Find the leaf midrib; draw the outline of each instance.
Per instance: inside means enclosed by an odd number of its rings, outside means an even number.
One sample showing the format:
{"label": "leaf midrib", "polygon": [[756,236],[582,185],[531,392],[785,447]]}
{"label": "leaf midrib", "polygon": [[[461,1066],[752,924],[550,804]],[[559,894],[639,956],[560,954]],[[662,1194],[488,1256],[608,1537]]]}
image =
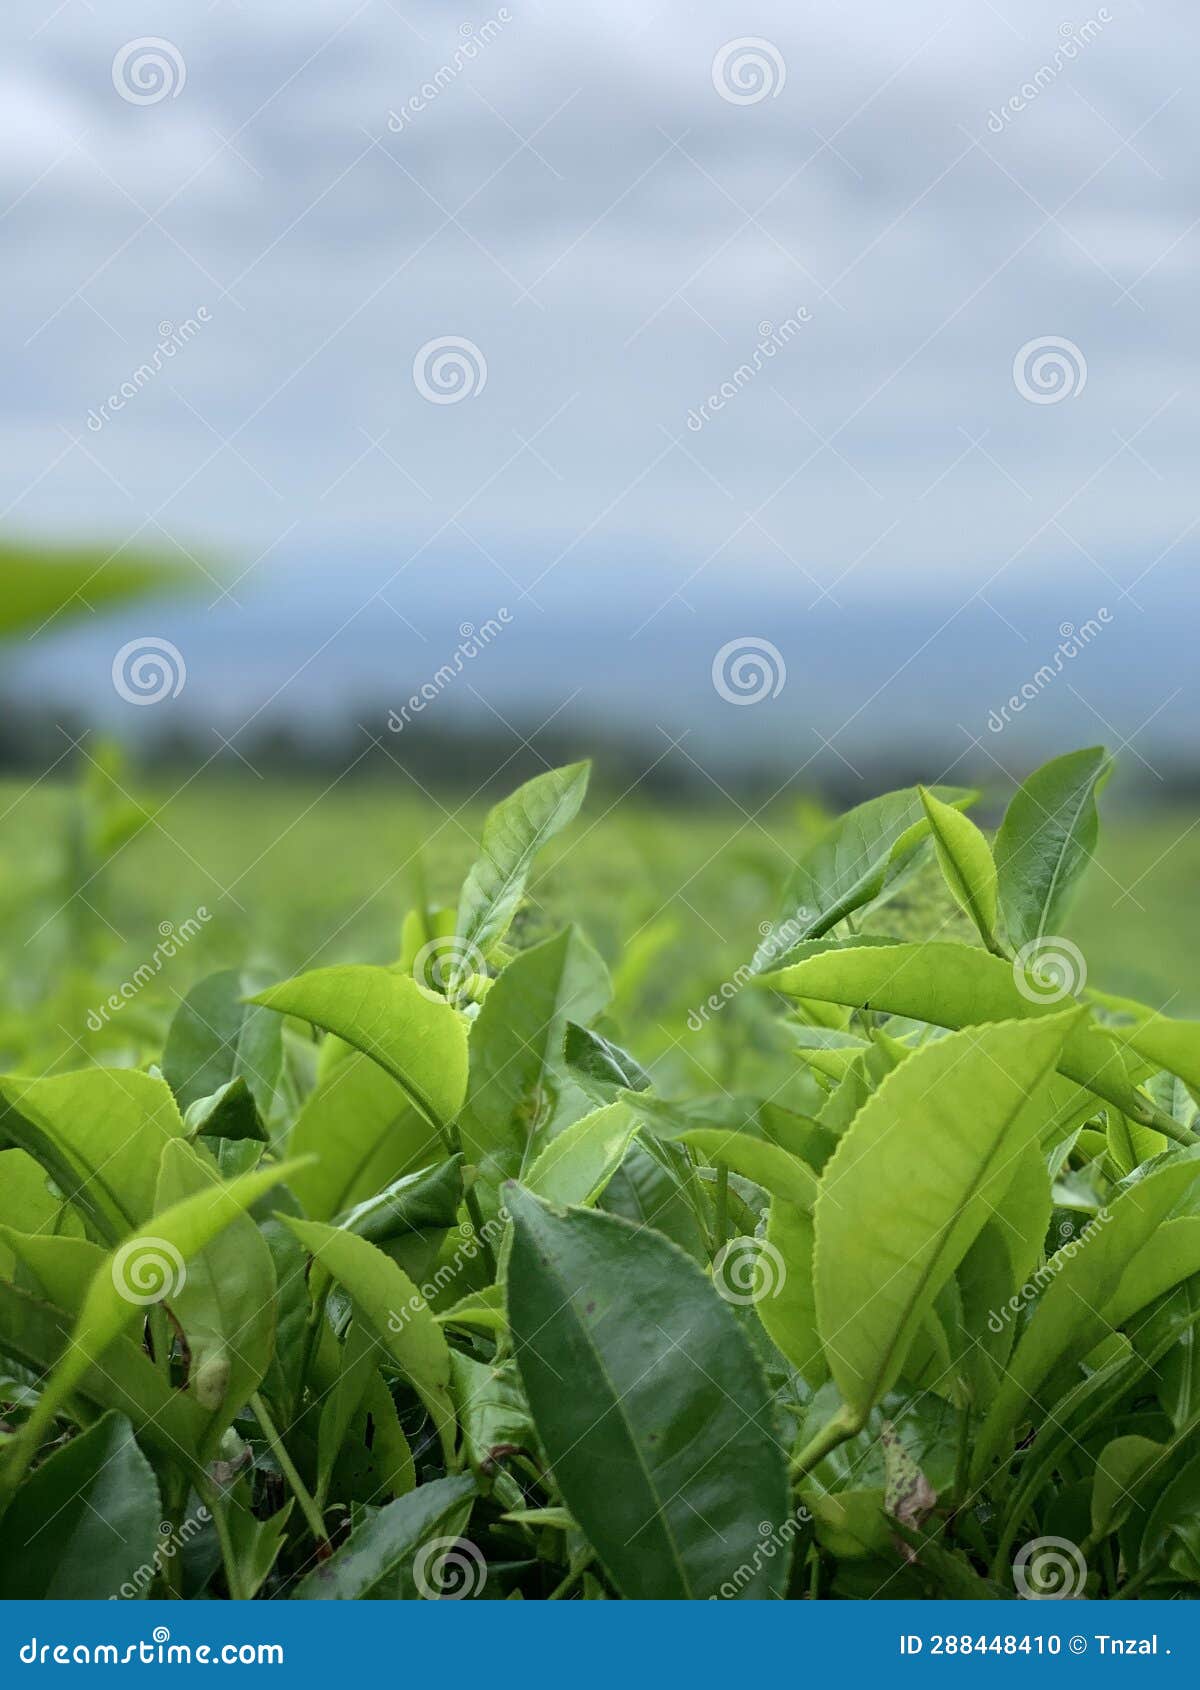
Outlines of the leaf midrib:
{"label": "leaf midrib", "polygon": [[549,1268],[543,1271],[543,1277],[553,1280],[557,1292],[561,1294],[560,1317],[569,1309],[571,1320],[581,1337],[612,1397],[612,1405],[605,1413],[611,1413],[614,1409],[655,1506],[655,1517],[660,1523],[671,1552],[671,1558],[689,1599],[695,1594],[658,1488],[639,1448],[628,1416],[623,1409],[624,1395],[618,1391],[606,1365],[586,1326],[579,1319],[574,1308],[573,1293],[556,1270]]}

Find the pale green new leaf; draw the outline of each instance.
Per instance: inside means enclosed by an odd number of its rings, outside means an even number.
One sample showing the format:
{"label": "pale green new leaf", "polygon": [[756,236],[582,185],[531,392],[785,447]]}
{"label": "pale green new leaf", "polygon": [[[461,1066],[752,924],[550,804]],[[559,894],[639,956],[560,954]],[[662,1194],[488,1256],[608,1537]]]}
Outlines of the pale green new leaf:
{"label": "pale green new leaf", "polygon": [[[926,944],[862,945],[823,952],[763,977],[762,984],[795,999],[816,999],[908,1017],[951,1029],[1020,1018],[1032,1023],[1061,1011],[1061,1004],[1045,1002],[1046,984],[1029,975],[1025,990],[1018,988],[1016,967],[973,946],[931,942]],[[1151,1105],[1134,1088],[1150,1067],[1125,1053],[1108,1030],[1080,1021],[1067,1036],[1058,1065],[1060,1074],[1119,1106],[1136,1119],[1147,1120]]]}
{"label": "pale green new leaf", "polygon": [[958,809],[945,803],[921,787],[921,800],[931,828],[936,855],[950,891],[972,921],[988,949],[996,950],[997,890],[997,871],[987,839],[973,821]]}
{"label": "pale green new leaf", "polygon": [[830,1368],[846,1403],[860,1421],[899,1375],[914,1335],[1012,1178],[1022,1155],[1039,1132],[1042,1088],[1060,1056],[1063,1040],[1078,1011],[1030,1025],[1008,1023],[970,1030],[934,1042],[909,1057],[862,1107],[824,1171],[815,1209],[814,1285],[818,1324]]}
{"label": "pale green new leaf", "polygon": [[21,1147],[40,1164],[66,1198],[82,1213],[96,1236],[112,1244],[152,1214],[158,1166],[165,1143],[184,1136],[184,1124],[171,1090],[163,1079],[133,1070],[93,1068],[37,1080],[9,1077],[0,1080],[0,1139]]}
{"label": "pale green new leaf", "polygon": [[528,1189],[548,1201],[587,1207],[595,1203],[620,1165],[639,1124],[629,1106],[618,1101],[590,1113],[563,1130],[546,1145],[529,1169],[525,1179]]}
{"label": "pale green new leaf", "polygon": [[379,1344],[423,1400],[438,1431],[448,1458],[453,1456],[455,1416],[450,1385],[451,1377],[449,1348],[442,1330],[412,1280],[386,1254],[365,1239],[325,1224],[281,1217],[323,1268],[345,1288]]}
{"label": "pale green new leaf", "polygon": [[308,1022],[335,1034],[377,1062],[398,1083],[413,1106],[430,1125],[441,1130],[457,1116],[465,1094],[467,1071],[467,1031],[465,1021],[451,1005],[417,984],[411,976],[380,967],[349,965],[316,969],[260,993],[253,1001]]}
{"label": "pale green new leaf", "polygon": [[[479,855],[461,890],[456,931],[458,977],[473,970],[472,957],[488,959],[507,931],[523,899],[534,858],[543,845],[576,817],[586,792],[591,764],[583,762],[548,771],[526,783],[490,811],[484,826]],[[458,979],[452,978],[448,986],[452,995]]]}
{"label": "pale green new leaf", "polygon": [[1074,886],[1094,852],[1099,826],[1095,799],[1111,772],[1112,762],[1105,748],[1097,747],[1056,758],[1035,771],[1014,795],[995,840],[1000,905],[1009,942],[1015,950],[1058,931]]}

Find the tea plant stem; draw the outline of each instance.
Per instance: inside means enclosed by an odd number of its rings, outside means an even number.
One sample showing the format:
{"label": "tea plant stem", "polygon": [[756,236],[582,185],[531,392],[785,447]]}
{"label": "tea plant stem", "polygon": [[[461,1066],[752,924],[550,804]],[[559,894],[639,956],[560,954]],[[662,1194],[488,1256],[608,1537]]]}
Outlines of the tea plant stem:
{"label": "tea plant stem", "polygon": [[199,1473],[194,1476],[194,1486],[203,1499],[213,1519],[219,1541],[229,1597],[233,1601],[247,1600],[246,1593],[242,1584],[240,1570],[228,1523],[225,1497],[219,1488],[205,1473],[202,1477]]}
{"label": "tea plant stem", "polygon": [[256,1392],[250,1397],[250,1405],[285,1476],[297,1500],[317,1543],[328,1548],[328,1538],[321,1513],[294,1465],[280,1437],[268,1410],[260,1394]]}
{"label": "tea plant stem", "polygon": [[862,1431],[863,1418],[845,1404],[837,1412],[791,1462],[790,1473],[793,1482],[797,1482],[805,1476],[836,1448]]}
{"label": "tea plant stem", "polygon": [[725,1163],[718,1161],[716,1165],[715,1214],[715,1239],[718,1249],[724,1244],[728,1236],[728,1211],[729,1169]]}
{"label": "tea plant stem", "polygon": [[1141,1107],[1135,1116],[1140,1124],[1159,1132],[1180,1145],[1187,1147],[1195,1146],[1200,1140],[1195,1133],[1183,1126],[1161,1108],[1139,1095],[1138,1100]]}

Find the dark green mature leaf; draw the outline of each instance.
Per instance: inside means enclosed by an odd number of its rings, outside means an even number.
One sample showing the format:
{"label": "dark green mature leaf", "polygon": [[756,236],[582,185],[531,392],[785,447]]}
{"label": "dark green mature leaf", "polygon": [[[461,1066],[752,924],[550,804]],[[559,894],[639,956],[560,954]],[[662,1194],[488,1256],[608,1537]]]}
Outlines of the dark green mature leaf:
{"label": "dark green mature leaf", "polygon": [[1012,799],[996,839],[995,850],[1000,905],[1010,945],[1016,950],[1057,932],[1077,880],[1093,854],[1099,830],[1096,798],[1111,772],[1111,757],[1102,746],[1058,757],[1031,774]]}
{"label": "dark green mature leaf", "polygon": [[1014,1176],[1019,1160],[1041,1128],[1041,1088],[1053,1072],[1076,1011],[1033,1025],[1005,1023],[951,1035],[911,1055],[864,1104],[825,1169],[815,1209],[814,1286],[818,1324],[829,1366],[845,1401],[860,1421],[899,1375],[918,1328]]}
{"label": "dark green mature leaf", "polygon": [[786,1467],[775,1433],[770,1399],[750,1346],[732,1312],[692,1262],[657,1233],[594,1211],[554,1209],[510,1184],[503,1190],[515,1227],[508,1285],[510,1328],[534,1421],[565,1501],[618,1586],[631,1599],[712,1597],[736,1581],[738,1597],[779,1597],[786,1584],[786,1555],[762,1556],[763,1526],[778,1528],[788,1515]]}
{"label": "dark green mature leaf", "polygon": [[187,1108],[185,1123],[189,1136],[243,1142],[269,1142],[269,1134],[252,1093],[244,1077],[240,1075],[223,1084],[215,1093],[199,1099]]}
{"label": "dark green mature leaf", "polygon": [[339,1217],[338,1226],[380,1246],[408,1233],[446,1230],[455,1224],[463,1193],[460,1155],[445,1162],[404,1175]]}
{"label": "dark green mature leaf", "polygon": [[639,1144],[634,1142],[600,1198],[599,1206],[607,1212],[618,1215],[638,1226],[656,1229],[698,1261],[705,1259],[705,1240],[695,1213],[683,1189],[686,1167],[672,1167]]}
{"label": "dark green mature leaf", "polygon": [[467,877],[459,901],[455,943],[458,954],[450,985],[451,996],[460,979],[488,959],[507,931],[523,899],[534,858],[543,845],[576,817],[585,795],[590,773],[590,762],[580,762],[536,776],[491,810],[485,822],[479,856]]}
{"label": "dark green mature leaf", "polygon": [[412,977],[387,968],[350,965],[314,970],[262,992],[253,1001],[332,1032],[377,1062],[399,1085],[414,1108],[431,1127],[441,1130],[457,1116],[465,1093],[467,1066],[467,1030],[463,1018],[446,1002],[420,986]]}
{"label": "dark green mature leaf", "polygon": [[597,1103],[614,1101],[623,1090],[646,1090],[650,1084],[650,1078],[630,1054],[595,1032],[569,1021],[566,1028],[563,1053],[566,1066],[589,1096]]}
{"label": "dark green mature leaf", "polygon": [[116,1597],[139,1569],[154,1562],[161,1540],[158,1532],[163,1510],[153,1471],[137,1445],[129,1422],[117,1414],[108,1414],[45,1461],[21,1486],[4,1518],[0,1541],[0,1600],[74,1599],[103,1600]]}
{"label": "dark green mature leaf", "polygon": [[[437,1585],[430,1576],[436,1572],[436,1556],[428,1557],[428,1566],[418,1564],[419,1553],[425,1545],[441,1544],[453,1554],[453,1543],[465,1529],[476,1492],[476,1482],[470,1474],[430,1481],[391,1503],[361,1523],[344,1546],[330,1560],[320,1563],[300,1584],[293,1594],[301,1600],[405,1600],[437,1598]],[[470,1557],[478,1583],[482,1558]]]}
{"label": "dark green mature leaf", "polygon": [[236,969],[212,974],[192,987],[171,1021],[163,1053],[162,1071],[185,1114],[196,1103],[211,1096],[236,1079],[243,1079],[263,1120],[269,1117],[282,1064],[282,1026],[277,1014],[246,1000],[256,987],[250,976]]}

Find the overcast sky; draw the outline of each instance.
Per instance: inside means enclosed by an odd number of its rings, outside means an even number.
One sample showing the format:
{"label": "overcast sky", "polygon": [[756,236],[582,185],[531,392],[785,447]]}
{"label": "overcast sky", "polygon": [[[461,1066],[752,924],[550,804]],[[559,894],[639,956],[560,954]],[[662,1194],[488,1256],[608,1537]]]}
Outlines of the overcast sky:
{"label": "overcast sky", "polygon": [[[1101,603],[1123,617],[1120,669],[1136,668],[1189,585],[1197,552],[1195,262],[1200,245],[1194,8],[1151,0],[1114,0],[1065,15],[1033,0],[928,0],[741,4],[566,0],[462,11],[404,0],[8,1],[0,75],[0,189],[5,289],[0,530],[177,544],[230,558],[242,605],[273,583],[303,580],[334,618],[383,603],[419,628],[430,603],[478,620],[502,601],[567,610],[629,600],[628,629],[672,628],[761,584],[821,622],[822,638],[855,639],[854,603],[915,593],[938,619],[982,605],[1017,682]],[[118,408],[107,403],[182,325],[185,343]],[[439,388],[438,341],[461,342],[463,395]]]}

